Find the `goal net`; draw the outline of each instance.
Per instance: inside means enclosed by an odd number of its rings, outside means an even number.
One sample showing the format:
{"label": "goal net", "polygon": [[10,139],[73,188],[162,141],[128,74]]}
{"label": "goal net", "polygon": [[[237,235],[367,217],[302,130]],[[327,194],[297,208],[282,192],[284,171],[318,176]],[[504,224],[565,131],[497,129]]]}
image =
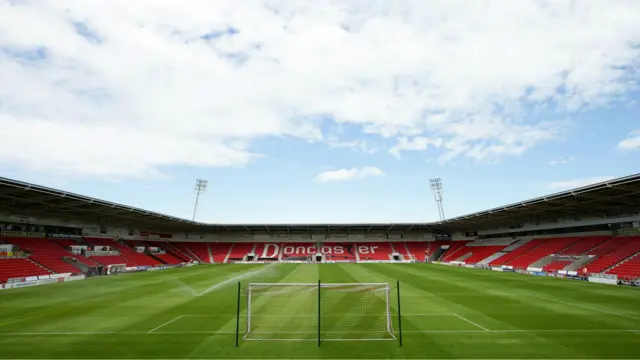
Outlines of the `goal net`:
{"label": "goal net", "polygon": [[104,269],[105,274],[108,275],[112,275],[126,272],[126,264],[110,264],[112,265],[107,265]]}
{"label": "goal net", "polygon": [[319,338],[324,341],[353,340],[395,340],[390,309],[390,286],[386,283],[305,283],[249,283],[247,290],[247,303],[246,326],[243,339],[248,340],[315,340]]}

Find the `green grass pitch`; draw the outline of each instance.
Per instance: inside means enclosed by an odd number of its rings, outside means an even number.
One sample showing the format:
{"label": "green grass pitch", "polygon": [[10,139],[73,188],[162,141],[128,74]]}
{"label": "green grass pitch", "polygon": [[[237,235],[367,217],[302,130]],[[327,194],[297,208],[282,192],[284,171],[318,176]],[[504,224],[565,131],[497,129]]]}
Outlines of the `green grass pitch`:
{"label": "green grass pitch", "polygon": [[[640,292],[636,289],[573,281],[426,264],[274,264],[270,265],[206,265],[162,271],[120,275],[45,286],[0,291],[0,358],[272,358],[563,358],[640,358]],[[249,282],[312,283],[319,279],[324,283],[391,283],[392,289],[390,298],[393,335],[398,336],[396,280],[400,280],[403,339],[403,347],[384,331],[385,296],[365,292],[336,294],[321,290],[321,321],[324,340],[318,348],[316,336],[317,291],[295,291],[285,296],[255,299],[252,318],[270,341],[242,340],[246,327],[247,294],[245,289]],[[239,348],[235,346],[237,284],[239,278],[243,283]]]}

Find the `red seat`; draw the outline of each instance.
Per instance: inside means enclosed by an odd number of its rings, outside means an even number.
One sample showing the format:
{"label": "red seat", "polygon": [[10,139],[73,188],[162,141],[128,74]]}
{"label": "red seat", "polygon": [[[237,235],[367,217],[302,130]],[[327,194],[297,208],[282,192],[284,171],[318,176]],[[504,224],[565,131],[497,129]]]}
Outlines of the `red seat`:
{"label": "red seat", "polygon": [[475,264],[481,261],[502,250],[508,246],[506,245],[491,245],[489,246],[467,246],[463,249],[463,253],[472,253],[471,256],[463,260],[467,264]]}
{"label": "red seat", "polygon": [[517,269],[525,269],[537,261],[552,254],[556,254],[576,242],[576,238],[553,238],[549,239],[543,239],[543,242],[537,247],[508,262],[507,265],[510,265]]}
{"label": "red seat", "polygon": [[[594,252],[601,254],[597,259],[586,266],[588,273],[599,273],[608,269],[635,254],[640,252],[640,237],[618,237],[610,240],[601,247],[594,249]],[[621,269],[624,270],[625,266]]]}
{"label": "red seat", "polygon": [[183,260],[178,258],[171,254],[167,253],[163,254],[155,254],[156,257],[163,261],[167,264],[172,265],[176,265],[184,262]]}
{"label": "red seat", "polygon": [[558,255],[578,256],[583,254],[606,241],[611,237],[608,236],[592,236],[588,237],[584,237],[580,238],[571,246],[565,249],[558,253]]}
{"label": "red seat", "polygon": [[254,243],[236,243],[232,244],[231,251],[229,254],[228,261],[240,261],[244,259],[244,257],[252,252],[254,248]]}
{"label": "red seat", "polygon": [[440,261],[445,262],[455,261],[458,258],[464,255],[464,253],[459,252],[469,241],[452,241],[449,248],[440,256]]}
{"label": "red seat", "polygon": [[513,260],[535,248],[542,244],[547,240],[543,239],[533,239],[525,244],[518,247],[509,252],[502,256],[490,262],[489,266],[499,266],[507,264],[509,261]]}
{"label": "red seat", "polygon": [[123,264],[128,267],[134,267],[138,265],[134,262],[131,261],[124,257],[120,256],[91,256],[90,258],[105,266],[117,264],[118,265]]}
{"label": "red seat", "polygon": [[210,259],[209,252],[208,243],[196,242],[177,242],[172,245],[184,252],[185,254],[195,256],[194,260],[207,263],[210,263]]}
{"label": "red seat", "polygon": [[128,267],[139,266],[155,266],[162,265],[162,263],[148,255],[144,254],[138,253],[128,245],[117,242],[113,239],[95,238],[84,238],[85,242],[98,246],[107,246],[120,252],[120,259],[113,256],[91,256],[90,258],[97,261],[103,265],[118,264],[127,264]]}
{"label": "red seat", "polygon": [[48,275],[52,273],[49,271],[27,259],[21,258],[10,258],[8,259],[0,259],[0,283],[6,283],[7,280],[11,278],[22,278],[30,276]]}
{"label": "red seat", "polygon": [[80,269],[69,263],[63,260],[66,257],[72,258],[80,257],[73,254],[68,250],[64,248],[65,244],[71,245],[79,243],[74,240],[54,240],[42,238],[11,238],[4,241],[15,245],[31,254],[29,258],[55,273],[81,273]]}
{"label": "red seat", "polygon": [[342,261],[356,261],[355,250],[354,248],[355,244],[351,243],[326,242],[322,244],[320,249],[325,258],[329,260]]}
{"label": "red seat", "polygon": [[229,255],[230,255],[231,247],[232,244],[228,243],[210,243],[209,246],[215,263],[223,263],[228,254]]}
{"label": "red seat", "polygon": [[389,261],[392,259],[390,257],[393,251],[389,243],[385,242],[376,242],[374,243],[360,243],[356,244],[356,249],[358,253],[359,257],[361,261],[373,260],[380,261]]}
{"label": "red seat", "polygon": [[411,260],[413,257],[410,252],[408,248],[409,247],[406,247],[404,242],[391,242],[391,245],[394,251],[401,255],[402,255],[404,260]]}
{"label": "red seat", "polygon": [[606,272],[608,273],[617,275],[620,279],[634,280],[640,277],[640,254],[638,254],[633,257],[623,262]]}
{"label": "red seat", "polygon": [[543,267],[543,271],[548,272],[556,272],[563,269],[574,262],[574,260],[555,260],[550,263],[546,265]]}

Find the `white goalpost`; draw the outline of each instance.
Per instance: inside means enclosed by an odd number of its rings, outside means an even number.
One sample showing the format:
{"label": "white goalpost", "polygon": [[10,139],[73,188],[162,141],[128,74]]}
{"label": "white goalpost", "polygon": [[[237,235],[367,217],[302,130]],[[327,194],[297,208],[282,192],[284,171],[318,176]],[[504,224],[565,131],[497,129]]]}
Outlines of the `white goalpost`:
{"label": "white goalpost", "polygon": [[247,302],[246,321],[243,340],[297,340],[321,341],[396,340],[392,321],[390,299],[390,287],[388,283],[249,283],[246,295]]}

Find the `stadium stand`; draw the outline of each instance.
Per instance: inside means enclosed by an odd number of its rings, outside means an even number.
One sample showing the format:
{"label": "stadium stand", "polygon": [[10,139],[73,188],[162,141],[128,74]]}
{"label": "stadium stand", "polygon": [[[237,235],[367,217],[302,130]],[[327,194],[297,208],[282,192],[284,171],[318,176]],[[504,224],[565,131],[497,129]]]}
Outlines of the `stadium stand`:
{"label": "stadium stand", "polygon": [[164,253],[166,254],[155,254],[154,256],[162,261],[167,264],[172,265],[176,265],[184,262],[184,261],[169,253]]}
{"label": "stadium stand", "polygon": [[453,240],[455,241],[450,242],[450,247],[441,255],[440,260],[440,261],[445,262],[455,261],[458,257],[462,256],[462,254],[458,252],[467,244],[467,241],[457,241]]}
{"label": "stadium stand", "polygon": [[258,244],[256,252],[260,260],[277,260],[279,257],[284,260],[305,260],[319,252],[315,243],[284,243],[282,244]]}
{"label": "stadium stand", "polygon": [[212,243],[208,245],[210,249],[213,259],[214,263],[223,263],[230,254],[232,245],[231,243]]}
{"label": "stadium stand", "polygon": [[566,267],[570,265],[574,262],[574,260],[570,260],[558,259],[560,260],[555,260],[544,266],[542,267],[543,271],[548,272],[558,272],[556,271],[562,270]]}
{"label": "stadium stand", "polygon": [[592,236],[586,237],[578,238],[576,242],[572,245],[558,253],[558,255],[576,256],[581,255],[594,248],[606,241],[611,237],[608,236]]}
{"label": "stadium stand", "polygon": [[164,242],[163,245],[167,252],[168,252],[176,257],[181,260],[181,262],[199,261],[193,255],[185,252],[184,251],[173,244],[169,242]]}
{"label": "stadium stand", "polygon": [[[278,244],[268,243],[270,244],[264,243],[256,244],[254,252],[257,260],[264,261],[278,261],[283,247]],[[297,244],[289,244],[289,246],[297,247]]]}
{"label": "stadium stand", "polygon": [[140,266],[157,266],[162,264],[155,259],[148,255],[139,253],[130,247],[124,244],[115,241],[114,240],[112,246],[119,250],[122,257]]}
{"label": "stadium stand", "polygon": [[356,244],[356,248],[358,252],[358,256],[361,261],[373,260],[376,261],[390,261],[393,251],[390,244],[386,242],[377,242],[375,243],[362,243]]}
{"label": "stadium stand", "polygon": [[[459,261],[463,261],[467,264],[475,264],[504,249],[507,246],[501,245],[497,246],[465,246],[461,253],[464,259]],[[471,255],[465,258],[464,257],[466,254],[470,254]]]}
{"label": "stadium stand", "polygon": [[[149,241],[145,242],[144,246],[148,248],[150,247],[154,247],[159,249],[167,254],[172,255],[165,257],[167,261],[161,260],[162,261],[173,264],[174,261],[178,260],[178,263],[187,262],[191,261],[192,259],[184,254],[175,247],[166,241],[161,242],[155,241]],[[160,258],[154,255],[160,255],[156,253],[149,253],[157,258]]]}
{"label": "stadium stand", "polygon": [[504,255],[493,261],[488,265],[493,266],[499,266],[504,265],[528,252],[533,249],[539,246],[545,242],[545,239],[534,239],[508,252]]}
{"label": "stadium stand", "polygon": [[321,248],[322,252],[328,259],[338,261],[357,261],[356,254],[354,248],[354,244],[344,243],[339,243],[332,242],[328,243],[323,243]]}
{"label": "stadium stand", "polygon": [[621,245],[625,238],[621,237],[619,238],[610,238],[604,242],[591,249],[586,253],[589,255],[602,256],[614,250]]}
{"label": "stadium stand", "polygon": [[176,253],[176,250],[167,246],[162,246],[164,247],[160,247],[160,252],[153,252],[147,253],[151,258],[165,264],[169,264],[174,265],[191,261],[185,259],[180,255]]}
{"label": "stadium stand", "polygon": [[114,239],[105,238],[89,237],[84,237],[82,241],[89,245],[98,246],[105,246],[112,247],[114,242],[115,242]]}
{"label": "stadium stand", "polygon": [[411,255],[407,246],[405,242],[391,242],[390,245],[392,249],[393,252],[402,255],[403,260],[409,260],[414,259]]}
{"label": "stadium stand", "polygon": [[173,245],[184,253],[191,256],[194,260],[205,263],[210,263],[213,261],[209,247],[207,243],[183,242],[177,242],[173,244]]}
{"label": "stadium stand", "polygon": [[405,244],[409,254],[418,261],[424,261],[426,256],[430,256],[430,251],[432,251],[430,247],[430,243],[422,242],[407,242]]}
{"label": "stadium stand", "polygon": [[124,264],[128,267],[131,267],[139,265],[138,264],[121,256],[91,256],[91,260],[92,259],[102,265],[107,266],[109,265]]}
{"label": "stadium stand", "polygon": [[12,258],[10,259],[0,259],[0,283],[5,283],[8,279],[15,278],[21,278],[31,276],[49,275],[51,272],[44,268],[27,259],[21,258]]}
{"label": "stadium stand", "polygon": [[554,254],[566,248],[575,242],[576,238],[560,238],[558,239],[543,239],[540,245],[536,247],[516,258],[508,262],[507,264],[517,269],[525,269],[535,262],[550,254]]}
{"label": "stadium stand", "polygon": [[437,256],[440,251],[442,251],[442,246],[447,246],[451,245],[451,241],[441,240],[436,241],[422,242],[407,242],[406,246],[409,252],[413,257],[419,261],[424,261],[425,257],[430,258],[433,256]]}
{"label": "stadium stand", "polygon": [[626,260],[624,260],[613,267],[606,273],[610,274],[614,274],[621,278],[632,280],[640,278],[640,251],[634,255]]}
{"label": "stadium stand", "polygon": [[84,241],[90,244],[100,246],[107,246],[115,250],[120,252],[120,255],[112,256],[90,256],[89,258],[96,261],[102,265],[124,264],[128,267],[139,266],[155,266],[162,265],[162,263],[148,255],[138,253],[130,247],[128,245],[122,244],[112,239],[84,237]]}
{"label": "stadium stand", "polygon": [[231,249],[227,261],[243,261],[248,254],[252,253],[256,245],[252,243],[236,243],[231,245]]}
{"label": "stadium stand", "polygon": [[43,266],[55,273],[78,273],[81,271],[78,268],[69,263],[64,261],[65,256],[67,258],[76,257],[62,246],[57,240],[53,240],[42,238],[8,238],[3,241],[16,245],[21,249],[30,253],[29,259]]}
{"label": "stadium stand", "polygon": [[[620,237],[609,240],[610,243],[615,243],[615,245],[611,245],[604,248],[599,248],[593,249],[598,253],[603,255],[600,256],[586,267],[589,273],[595,273],[608,272],[607,270],[613,270],[615,265],[620,263],[632,257],[640,251],[640,237]],[[607,252],[603,252],[609,249],[611,250]],[[622,271],[621,274],[625,274]]]}

